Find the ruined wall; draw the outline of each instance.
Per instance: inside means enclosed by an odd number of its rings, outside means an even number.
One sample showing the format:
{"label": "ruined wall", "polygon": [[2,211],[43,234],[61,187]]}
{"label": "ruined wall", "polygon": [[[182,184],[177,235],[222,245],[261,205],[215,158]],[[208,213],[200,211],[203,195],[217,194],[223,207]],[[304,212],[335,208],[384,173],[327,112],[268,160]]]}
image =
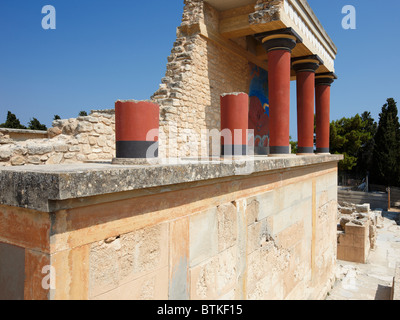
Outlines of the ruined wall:
{"label": "ruined wall", "polygon": [[[160,129],[164,131],[166,135],[160,151],[161,156],[176,156],[177,148],[182,156],[195,152],[209,154],[209,146],[201,147],[199,142],[202,130],[220,130],[220,95],[224,93],[237,92],[249,92],[250,80],[250,69],[249,62],[245,59],[233,54],[216,43],[209,40],[200,34],[200,24],[204,24],[211,30],[218,31],[218,11],[201,1],[185,1],[182,24],[177,31],[177,38],[168,60],[166,75],[163,79],[159,89],[152,97],[161,107],[161,124]],[[199,148],[191,151],[185,144],[188,132],[193,132],[197,137]],[[195,144],[192,138],[191,145]],[[208,136],[203,136],[206,141]]]}
{"label": "ruined wall", "polygon": [[53,122],[53,127],[48,130],[49,139],[34,139],[23,141],[15,141],[6,135],[0,136],[0,166],[42,165],[61,164],[82,163],[88,161],[111,161],[115,156],[115,117],[114,110],[103,110],[101,111],[94,111],[88,116],[62,120],[57,120]]}
{"label": "ruined wall", "polygon": [[[332,285],[336,260],[337,162],[330,162],[270,171],[254,175],[174,185],[125,193],[107,194],[86,199],[72,199],[63,205],[64,209],[49,213],[8,206],[0,205],[0,249],[22,259],[16,259],[12,268],[0,268],[0,282],[16,270],[26,279],[23,286],[17,281],[0,288],[0,296],[9,296],[11,289],[14,296],[24,299],[154,299],[323,299]],[[41,273],[47,264],[54,268],[55,288],[42,288],[42,280],[48,273]],[[78,167],[79,172],[85,173],[84,167]],[[174,168],[164,167],[165,172]]]}

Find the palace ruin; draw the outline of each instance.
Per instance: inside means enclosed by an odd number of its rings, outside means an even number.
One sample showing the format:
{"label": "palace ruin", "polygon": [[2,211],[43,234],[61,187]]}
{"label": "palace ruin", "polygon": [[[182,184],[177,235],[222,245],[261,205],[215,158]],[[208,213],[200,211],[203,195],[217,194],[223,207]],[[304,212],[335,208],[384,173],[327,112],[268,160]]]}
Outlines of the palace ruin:
{"label": "palace ruin", "polygon": [[[17,141],[6,131],[0,132],[0,298],[57,300],[78,299],[323,299],[332,285],[337,254],[337,164],[343,157],[329,154],[330,88],[336,78],[334,65],[337,49],[305,0],[185,0],[184,13],[161,85],[148,102],[159,106],[158,162],[151,164],[129,162],[118,156],[118,149],[136,142],[156,142],[142,138],[130,138],[133,133],[121,129],[119,110],[93,111],[88,117],[55,121],[46,138]],[[235,121],[227,119],[240,97],[246,101],[244,119],[252,135],[240,144],[253,146],[255,155],[243,152],[228,159],[223,157],[222,145],[204,134],[205,130],[222,130],[225,122],[229,130],[236,130]],[[299,155],[291,155],[289,139],[290,81],[297,81]],[[201,140],[192,151],[187,132],[195,133]],[[234,94],[226,104],[227,112],[221,113],[221,97]],[[43,286],[47,270],[51,270],[52,285]],[[314,113],[316,117],[316,150],[314,146]],[[206,155],[201,159],[193,159],[193,154]],[[164,160],[177,157],[175,164]]]}

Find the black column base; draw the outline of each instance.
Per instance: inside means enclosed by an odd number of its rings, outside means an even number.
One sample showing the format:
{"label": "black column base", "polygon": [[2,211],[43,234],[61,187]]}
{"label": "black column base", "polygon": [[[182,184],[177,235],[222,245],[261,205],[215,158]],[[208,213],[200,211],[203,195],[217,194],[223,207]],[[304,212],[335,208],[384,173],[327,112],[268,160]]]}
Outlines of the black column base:
{"label": "black column base", "polygon": [[314,154],[314,148],[312,147],[298,147],[298,152],[296,153],[301,154]]}
{"label": "black column base", "polygon": [[270,146],[270,154],[274,155],[275,154],[290,154],[290,146]]}
{"label": "black column base", "polygon": [[244,156],[248,155],[248,146],[246,145],[222,145],[221,148],[221,155],[224,156]]}
{"label": "black column base", "polygon": [[330,148],[317,148],[316,153],[325,154],[331,153],[330,152]]}
{"label": "black column base", "polygon": [[[158,154],[159,142],[149,141],[116,141],[116,158],[131,159],[158,158]],[[150,155],[147,155],[147,151],[148,151],[150,147],[154,150]]]}

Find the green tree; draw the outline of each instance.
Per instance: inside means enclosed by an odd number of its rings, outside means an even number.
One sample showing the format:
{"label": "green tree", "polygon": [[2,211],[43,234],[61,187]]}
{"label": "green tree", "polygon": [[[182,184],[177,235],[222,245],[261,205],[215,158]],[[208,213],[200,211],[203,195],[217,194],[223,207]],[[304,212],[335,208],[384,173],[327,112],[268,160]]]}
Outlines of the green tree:
{"label": "green tree", "polygon": [[292,137],[290,137],[291,153],[293,154],[297,154],[298,152],[298,142],[292,141]]}
{"label": "green tree", "polygon": [[87,116],[88,115],[86,111],[80,111],[79,116]]}
{"label": "green tree", "polygon": [[2,124],[0,124],[0,127],[4,128],[13,129],[27,129],[25,126],[21,125],[20,120],[16,117],[17,116],[9,111],[8,112],[6,122]]}
{"label": "green tree", "polygon": [[335,154],[344,154],[344,160],[339,163],[339,170],[354,173],[360,173],[364,174],[367,172],[358,172],[357,166],[359,163],[359,159],[362,154],[364,149],[370,142],[373,137],[373,132],[370,132],[374,122],[369,113],[365,112],[362,116],[358,114],[351,118],[344,118],[332,122],[330,128],[330,142],[331,152]]}
{"label": "green tree", "polygon": [[28,123],[28,127],[31,131],[32,130],[46,131],[47,129],[46,125],[42,124],[41,124],[39,120],[35,118],[34,118]]}
{"label": "green tree", "polygon": [[372,163],[373,153],[375,145],[375,137],[377,130],[378,125],[372,117],[370,112],[365,111],[361,116],[363,124],[363,130],[366,135],[366,141],[362,146],[359,152],[358,157],[357,169],[358,173],[366,174],[372,170]]}
{"label": "green tree", "polygon": [[61,120],[61,117],[58,115],[54,115],[53,121],[54,120]]}
{"label": "green tree", "polygon": [[400,166],[399,162],[400,158],[400,126],[399,122],[397,104],[393,98],[389,98],[386,103],[382,108],[380,115],[379,125],[378,126],[375,137],[375,146],[373,151],[371,177],[373,182],[389,186],[396,186],[400,185],[399,176],[400,170]]}

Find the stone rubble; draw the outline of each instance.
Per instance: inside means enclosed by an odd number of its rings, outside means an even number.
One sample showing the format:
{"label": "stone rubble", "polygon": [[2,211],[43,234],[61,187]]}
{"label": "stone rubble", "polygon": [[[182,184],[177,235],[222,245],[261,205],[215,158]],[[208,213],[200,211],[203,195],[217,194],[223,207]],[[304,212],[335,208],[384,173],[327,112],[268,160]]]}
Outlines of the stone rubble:
{"label": "stone rubble", "polygon": [[346,225],[350,223],[360,226],[364,226],[369,224],[369,234],[370,246],[371,250],[374,250],[376,246],[377,229],[383,228],[382,227],[383,220],[382,215],[382,210],[371,211],[370,204],[359,205],[343,202],[342,204],[338,204],[338,237],[342,234],[346,232]]}

